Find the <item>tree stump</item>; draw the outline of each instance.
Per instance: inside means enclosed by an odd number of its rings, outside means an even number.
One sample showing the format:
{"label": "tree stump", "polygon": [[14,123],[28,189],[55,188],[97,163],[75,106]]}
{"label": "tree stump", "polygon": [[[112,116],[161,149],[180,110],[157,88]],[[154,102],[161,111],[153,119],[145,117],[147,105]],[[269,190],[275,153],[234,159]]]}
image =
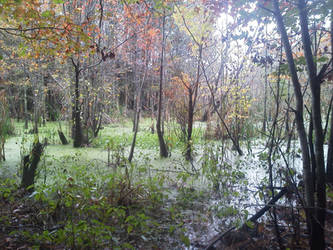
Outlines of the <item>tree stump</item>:
{"label": "tree stump", "polygon": [[58,130],[58,134],[62,144],[65,145],[69,144],[68,143],[68,141],[65,136],[61,130]]}
{"label": "tree stump", "polygon": [[33,192],[33,186],[35,179],[35,175],[37,167],[44,149],[44,145],[38,141],[33,144],[32,152],[28,155],[24,156],[23,163],[23,172],[21,184],[21,187],[25,189],[29,192]]}

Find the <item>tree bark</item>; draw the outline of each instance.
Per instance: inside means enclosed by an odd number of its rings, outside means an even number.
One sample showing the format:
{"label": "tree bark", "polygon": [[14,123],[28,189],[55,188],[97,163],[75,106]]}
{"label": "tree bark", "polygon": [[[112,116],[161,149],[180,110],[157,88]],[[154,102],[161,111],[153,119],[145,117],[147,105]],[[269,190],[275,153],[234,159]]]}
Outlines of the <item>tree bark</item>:
{"label": "tree bark", "polygon": [[132,161],[134,154],[134,150],[136,142],[136,139],[138,131],[139,123],[139,119],[141,108],[139,107],[137,107],[138,109],[135,114],[136,114],[137,117],[135,118],[134,133],[132,142],[129,155],[128,160],[130,162]]}
{"label": "tree bark", "polygon": [[189,85],[188,92],[189,103],[188,110],[188,118],[187,139],[187,144],[186,159],[188,160],[192,160],[192,133],[193,129],[194,113],[195,108],[198,95],[198,90],[200,82],[200,72],[202,57],[202,44],[198,44],[199,48],[199,52],[197,65],[196,80],[193,87]]}
{"label": "tree bark", "polygon": [[310,157],[307,138],[304,122],[303,113],[303,98],[301,88],[298,77],[296,67],[293,56],[291,47],[282,15],[280,11],[279,4],[279,0],[274,0],[273,3],[275,18],[277,22],[278,28],[280,32],[288,63],[290,73],[292,80],[296,101],[295,118],[301,149],[302,155],[303,171],[303,175],[305,190],[306,214],[307,218],[307,222],[308,228],[311,234],[311,239],[313,236],[313,227],[315,222],[313,210],[309,209],[314,207],[314,194],[311,167]]}
{"label": "tree bark", "polygon": [[68,142],[65,136],[61,130],[58,130],[58,134],[62,144],[65,145],[69,144],[68,143]]}
{"label": "tree bark", "polygon": [[74,101],[74,106],[73,115],[74,121],[73,119],[74,127],[74,137],[73,146],[76,147],[81,147],[82,145],[83,138],[82,133],[80,110],[80,99],[79,80],[80,75],[79,62],[76,65],[72,59],[75,71],[75,77],[74,96],[75,100]]}
{"label": "tree bark", "polygon": [[29,120],[28,115],[29,117],[28,112],[28,104],[27,89],[27,85],[24,85],[24,122],[25,120],[24,125],[24,129],[28,129],[28,118]]}
{"label": "tree bark", "polygon": [[40,93],[39,94],[39,90],[37,80],[38,82],[37,76],[31,76],[31,77],[33,80],[33,107],[34,115],[33,128],[33,132],[34,134],[38,134],[38,129],[39,111],[39,102],[38,98]]}
{"label": "tree bark", "polygon": [[[265,66],[265,78],[264,95],[264,111],[263,118],[262,133],[266,134],[267,117],[267,89],[268,81],[267,66],[267,62],[266,60]],[[265,56],[267,60],[268,53],[267,52],[268,48],[267,50],[266,38],[265,41]],[[265,24],[265,37],[267,37],[267,24]]]}
{"label": "tree bark", "polygon": [[148,69],[149,60],[148,51],[146,51],[146,59],[145,70],[141,83],[137,88],[136,105],[135,104],[136,109],[135,113],[136,117],[134,119],[135,124],[134,125],[134,133],[132,142],[130,150],[130,155],[129,153],[128,161],[131,162],[134,154],[135,145],[136,141],[137,134],[138,132],[140,116],[142,103],[141,101],[142,95],[142,91],[145,82]]}
{"label": "tree bark", "polygon": [[[326,179],[327,183],[329,183],[333,185],[333,108],[331,109],[330,126],[330,130],[329,141],[327,157]],[[330,15],[331,21],[330,25],[331,27],[331,59],[333,59],[333,16],[333,7],[331,10],[331,17]]]}
{"label": "tree bark", "polygon": [[23,173],[21,183],[21,187],[25,189],[30,188],[26,191],[30,192],[33,192],[33,188],[32,185],[34,184],[35,180],[35,175],[37,167],[44,149],[44,145],[43,145],[38,141],[33,144],[33,146],[32,150],[30,154],[31,155],[27,155],[24,157],[23,166]]}
{"label": "tree bark", "polygon": [[312,114],[310,111],[310,121],[308,131],[308,136],[309,146],[311,162],[312,173],[313,177],[312,176],[313,182],[313,187],[315,192],[316,186],[316,159],[314,147],[313,142],[313,121]]}
{"label": "tree bark", "polygon": [[186,160],[192,160],[192,143],[191,138],[192,140],[193,121],[194,112],[193,97],[192,88],[189,88],[188,91],[188,96],[189,100],[188,105],[188,112],[187,131],[187,147],[185,156]]}
{"label": "tree bark", "polygon": [[161,120],[163,100],[163,69],[164,61],[165,41],[165,10],[163,10],[162,23],[162,45],[161,52],[160,71],[159,92],[158,108],[158,112],[156,125],[156,129],[159,141],[160,152],[160,156],[163,157],[168,157],[168,152],[161,128]]}
{"label": "tree bark", "polygon": [[325,173],[324,151],[323,148],[324,138],[323,133],[321,113],[321,84],[320,80],[317,76],[317,71],[312,52],[311,43],[308,26],[308,22],[306,4],[304,0],[298,0],[298,6],[300,19],[302,39],[308,74],[312,96],[312,109],[313,123],[315,135],[315,147],[316,169],[316,183],[317,205],[315,209],[316,216],[314,224],[313,232],[311,232],[311,236],[310,245],[312,249],[325,249],[325,219],[326,215],[325,211],[326,207],[326,196]]}

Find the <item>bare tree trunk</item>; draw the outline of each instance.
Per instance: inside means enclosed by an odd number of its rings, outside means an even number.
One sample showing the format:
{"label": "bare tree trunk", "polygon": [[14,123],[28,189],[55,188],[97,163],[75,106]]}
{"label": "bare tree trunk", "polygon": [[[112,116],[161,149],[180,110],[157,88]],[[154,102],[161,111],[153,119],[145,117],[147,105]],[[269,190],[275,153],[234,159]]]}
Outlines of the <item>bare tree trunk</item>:
{"label": "bare tree trunk", "polygon": [[193,118],[194,114],[193,105],[193,95],[192,90],[190,87],[188,90],[188,96],[189,100],[188,105],[188,112],[187,131],[187,144],[186,155],[185,153],[186,160],[192,160],[192,144],[191,140],[193,127]]}
{"label": "bare tree trunk", "polygon": [[24,125],[24,129],[28,129],[28,109],[27,105],[28,107],[27,102],[28,104],[27,95],[27,87],[28,86],[24,85],[24,119],[25,121]]}
{"label": "bare tree trunk", "polygon": [[163,71],[164,61],[165,41],[165,10],[163,11],[162,24],[162,43],[161,54],[160,71],[159,92],[158,108],[158,112],[156,126],[157,133],[159,141],[160,151],[160,156],[163,157],[168,157],[168,151],[164,140],[163,135],[161,128],[161,117],[162,113],[163,97]]}
{"label": "bare tree trunk", "polygon": [[46,126],[46,103],[47,97],[46,99],[47,89],[47,77],[43,76],[43,82],[41,94],[42,104],[42,122],[43,126]]}
{"label": "bare tree trunk", "polygon": [[[275,103],[276,109],[273,118],[270,134],[269,143],[268,141],[269,147],[268,157],[269,177],[269,185],[272,196],[272,200],[275,196],[275,193],[273,179],[273,158],[276,151],[276,147],[278,147],[276,140],[278,136],[278,121],[280,110],[280,104],[281,100],[280,96],[281,67],[282,55],[282,45],[281,43],[280,60],[279,58],[278,72],[276,86],[277,88],[275,96]],[[274,207],[273,206],[272,210],[274,226],[275,232],[280,249],[283,249],[283,246],[280,232],[277,220],[276,208]]]}
{"label": "bare tree trunk", "polygon": [[124,89],[124,98],[125,96],[124,105],[124,112],[123,112],[125,116],[127,116],[127,112],[128,98],[128,86],[126,85]]}
{"label": "bare tree trunk", "polygon": [[331,112],[330,129],[329,143],[328,147],[327,160],[326,179],[326,182],[330,184],[333,184],[333,108]]}
{"label": "bare tree trunk", "polygon": [[137,109],[138,109],[135,113],[137,117],[135,118],[134,133],[131,146],[129,155],[128,160],[130,163],[132,160],[134,155],[134,151],[136,142],[136,139],[138,131],[139,123],[139,118],[141,109],[138,105]]}
{"label": "bare tree trunk", "polygon": [[79,63],[78,61],[75,65],[73,58],[72,61],[75,71],[75,77],[74,96],[75,100],[74,101],[74,106],[73,115],[74,121],[73,119],[74,127],[74,139],[73,146],[76,147],[81,147],[83,138],[82,134],[80,110],[80,99],[79,80],[80,74]]}
{"label": "bare tree trunk", "polygon": [[[63,133],[61,129],[61,126],[60,129],[58,131],[58,135],[60,139],[62,144],[65,145],[69,144],[68,143],[68,141]],[[60,125],[60,122],[59,123]]]}
{"label": "bare tree trunk", "polygon": [[199,48],[199,54],[198,58],[197,67],[196,80],[193,86],[189,86],[188,89],[188,96],[189,100],[188,105],[188,112],[187,131],[187,141],[186,160],[192,160],[192,136],[194,117],[194,112],[198,95],[198,91],[200,80],[200,72],[202,56],[202,44],[198,44]]}
{"label": "bare tree trunk", "polygon": [[315,145],[316,175],[317,180],[316,185],[317,204],[315,204],[313,182],[313,178],[314,174],[311,169],[311,160],[309,152],[309,142],[307,141],[303,117],[303,99],[295,65],[291,49],[286,30],[280,10],[278,1],[274,0],[273,4],[274,6],[275,15],[284,45],[288,62],[289,68],[293,83],[297,106],[295,115],[301,147],[303,159],[303,169],[306,203],[306,211],[308,227],[310,232],[310,243],[311,249],[325,249],[325,237],[324,233],[325,223],[326,194],[324,157],[323,144],[324,141],[320,105],[320,84],[321,82],[320,75],[317,76],[317,72],[311,48],[311,42],[308,27],[306,4],[304,0],[298,0],[298,6],[301,28],[302,41],[307,67],[312,97],[312,106],[313,124],[315,135]]}
{"label": "bare tree trunk", "polygon": [[312,107],[313,123],[315,135],[315,147],[316,169],[316,183],[317,205],[315,208],[315,217],[314,230],[311,236],[310,245],[312,249],[325,249],[325,219],[326,215],[325,211],[326,205],[326,196],[325,173],[324,151],[323,148],[324,138],[323,133],[321,113],[321,83],[319,77],[317,77],[317,71],[312,52],[311,46],[311,42],[308,27],[306,4],[304,0],[299,0],[298,5],[300,18],[301,30],[304,51],[308,72],[308,76],[310,81],[310,85],[312,96]]}
{"label": "bare tree trunk", "polygon": [[[133,61],[134,68],[133,69],[133,77],[132,81],[134,86],[133,97],[133,103],[134,101],[133,108],[133,117],[132,124],[133,122],[132,132],[135,132],[138,122],[137,121],[137,112],[139,111],[138,102],[139,97],[138,96],[140,95],[139,90],[139,85],[137,77],[137,55],[138,51],[135,50],[134,52]],[[133,46],[135,49],[135,45],[137,42],[137,36],[135,35],[133,39]]]}
{"label": "bare tree trunk", "polygon": [[309,126],[308,131],[308,136],[309,146],[311,162],[312,173],[313,177],[312,176],[313,182],[313,187],[315,192],[316,186],[316,159],[314,147],[313,142],[313,121],[312,112],[309,112],[310,118]]}
{"label": "bare tree trunk", "polygon": [[304,122],[303,113],[303,98],[301,88],[299,81],[295,64],[290,43],[288,37],[285,25],[281,14],[278,0],[274,0],[273,2],[275,18],[280,32],[288,63],[289,69],[293,84],[296,101],[295,120],[297,128],[301,149],[302,155],[303,171],[303,175],[305,190],[305,195],[307,223],[312,239],[313,235],[314,223],[316,223],[314,219],[314,214],[312,209],[315,205],[314,200],[314,195],[312,175],[310,158],[308,144]]}
{"label": "bare tree trunk", "polygon": [[142,102],[141,104],[142,91],[147,73],[148,69],[149,57],[147,56],[145,68],[145,70],[140,86],[139,85],[137,91],[136,106],[136,110],[135,114],[136,116],[134,120],[135,121],[134,128],[134,133],[132,142],[130,150],[130,155],[129,153],[128,161],[131,162],[134,154],[134,150],[138,131],[140,116],[141,108]]}
{"label": "bare tree trunk", "polygon": [[239,144],[239,140],[236,140],[233,136],[227,125],[224,120],[224,118],[222,115],[221,111],[218,110],[219,107],[218,107],[215,96],[215,92],[213,88],[209,82],[206,72],[204,67],[202,67],[203,71],[203,74],[206,80],[209,90],[211,94],[214,110],[217,114],[219,119],[223,126],[225,128],[228,135],[228,136],[232,142],[233,146],[236,150],[240,156],[244,154],[243,153],[241,149]]}
{"label": "bare tree trunk", "polygon": [[[262,131],[264,133],[266,133],[267,117],[267,89],[268,81],[267,66],[267,62],[266,60],[265,67],[265,78],[264,95],[264,109]],[[265,56],[267,61],[267,55],[268,57],[267,51],[266,38],[265,41]],[[267,24],[265,24],[265,32],[267,38]]]}
{"label": "bare tree trunk", "polygon": [[33,118],[34,118],[33,123],[33,130],[32,130],[34,134],[38,134],[38,129],[39,111],[39,103],[38,96],[39,98],[38,84],[38,80],[36,75],[30,74],[30,79],[32,79],[33,83],[33,109],[34,113]]}
{"label": "bare tree trunk", "polygon": [[[326,178],[327,183],[333,184],[333,107],[331,110],[330,130],[329,141],[327,157],[327,161]],[[333,59],[333,16],[333,7],[331,10],[331,24],[330,22],[331,28],[331,59]]]}
{"label": "bare tree trunk", "polygon": [[40,160],[40,158],[43,152],[44,146],[38,141],[33,144],[33,146],[32,150],[30,154],[31,155],[27,155],[24,157],[23,166],[23,173],[21,183],[21,187],[25,189],[29,188],[28,192],[30,192],[34,191],[33,190],[32,184],[33,185],[35,181],[35,176],[38,164]]}

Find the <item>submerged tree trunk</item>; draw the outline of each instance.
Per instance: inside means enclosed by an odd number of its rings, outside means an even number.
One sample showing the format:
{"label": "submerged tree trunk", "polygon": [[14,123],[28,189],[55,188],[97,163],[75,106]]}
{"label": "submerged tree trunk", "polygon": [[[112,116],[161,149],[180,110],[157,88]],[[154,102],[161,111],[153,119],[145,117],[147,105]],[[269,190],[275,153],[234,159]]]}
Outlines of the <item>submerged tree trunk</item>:
{"label": "submerged tree trunk", "polygon": [[5,141],[2,137],[1,139],[0,142],[0,161],[4,161],[6,160],[5,151]]}
{"label": "submerged tree trunk", "polygon": [[38,164],[40,160],[42,153],[43,153],[44,145],[42,144],[37,140],[33,145],[32,151],[31,151],[30,155],[26,155],[23,160],[23,171],[21,183],[21,187],[25,189],[29,189],[26,191],[32,192],[33,190],[33,185],[35,181],[35,176]]}
{"label": "submerged tree trunk", "polygon": [[62,144],[65,145],[69,144],[68,143],[68,142],[65,136],[61,130],[58,130],[58,134]]}
{"label": "submerged tree trunk", "polygon": [[7,124],[9,117],[9,109],[7,100],[6,96],[6,92],[4,90],[0,90],[0,163],[3,159],[4,162],[6,160],[5,153],[5,144],[7,133],[8,132],[6,126],[7,128]]}
{"label": "submerged tree trunk", "polygon": [[160,156],[163,157],[168,157],[168,152],[166,144],[164,140],[163,134],[161,128],[161,120],[163,100],[163,68],[164,60],[165,40],[165,9],[163,14],[162,21],[162,43],[161,54],[160,73],[159,90],[158,111],[156,126],[156,129],[159,141],[160,152]]}
{"label": "submerged tree trunk", "polygon": [[140,107],[139,106],[137,112],[136,110],[136,114],[137,118],[136,116],[135,121],[134,133],[132,142],[129,155],[128,160],[130,162],[132,161],[134,153],[135,143],[136,145],[136,140],[139,124],[140,111],[141,111]]}

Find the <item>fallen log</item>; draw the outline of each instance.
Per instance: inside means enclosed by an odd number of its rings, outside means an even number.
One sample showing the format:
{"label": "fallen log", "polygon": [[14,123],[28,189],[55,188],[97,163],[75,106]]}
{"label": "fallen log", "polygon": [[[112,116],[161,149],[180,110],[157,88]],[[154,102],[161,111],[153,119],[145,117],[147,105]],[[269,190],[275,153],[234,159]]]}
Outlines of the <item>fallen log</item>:
{"label": "fallen log", "polygon": [[[289,188],[287,187],[283,187],[279,193],[275,196],[261,209],[248,220],[244,223],[240,229],[242,230],[246,230],[249,226],[248,227],[248,222],[250,222],[255,223],[264,213],[270,209],[272,205],[273,205],[282,197],[288,192]],[[233,227],[224,232],[219,234],[213,237],[213,238],[205,249],[206,250],[213,250],[215,249],[214,245],[224,237],[234,230],[237,227]]]}

